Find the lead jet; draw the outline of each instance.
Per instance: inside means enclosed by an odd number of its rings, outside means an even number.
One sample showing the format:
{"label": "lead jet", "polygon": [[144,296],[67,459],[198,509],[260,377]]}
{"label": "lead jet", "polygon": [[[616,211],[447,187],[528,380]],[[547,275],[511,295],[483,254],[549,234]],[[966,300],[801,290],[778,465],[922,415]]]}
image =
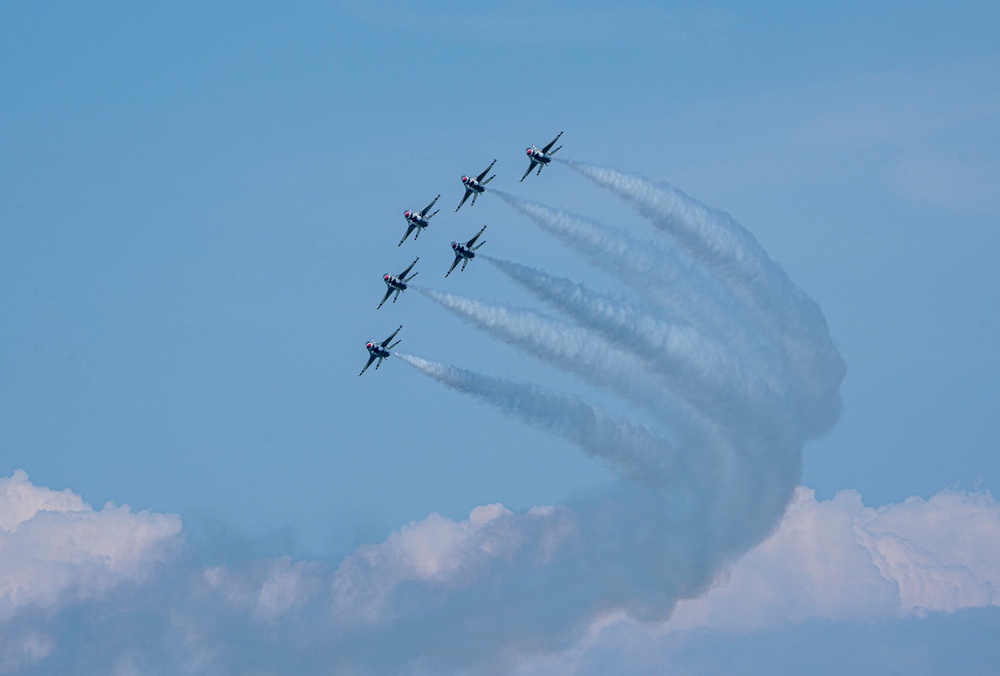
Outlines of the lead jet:
{"label": "lead jet", "polygon": [[407,275],[419,259],[418,256],[404,271],[395,276],[387,273],[382,277],[388,288],[384,296],[377,308],[378,310],[395,291],[395,296],[392,303],[395,303],[401,292],[406,290],[408,282],[414,278],[419,273],[415,273],[407,278]]}
{"label": "lead jet", "polygon": [[377,359],[376,371],[384,360],[390,356],[390,350],[402,341],[396,341],[395,343],[389,344],[402,328],[401,324],[390,336],[380,343],[373,341],[369,341],[366,345],[370,355],[366,364],[359,374],[360,377],[371,365]]}
{"label": "lead jet", "polygon": [[401,245],[416,228],[417,232],[414,237],[415,241],[419,236],[420,231],[429,226],[429,220],[439,211],[435,211],[427,216],[427,213],[441,196],[438,194],[431,203],[419,212],[409,211],[404,212],[404,216],[408,224],[406,233],[397,246]]}
{"label": "lead jet", "polygon": [[472,205],[474,205],[479,194],[482,194],[485,190],[485,185],[491,181],[496,176],[493,175],[488,178],[483,179],[494,165],[496,161],[495,158],[488,167],[476,177],[463,176],[462,179],[465,189],[465,193],[460,203],[455,211],[457,212],[464,204],[471,194],[473,196]]}
{"label": "lead jet", "polygon": [[529,175],[536,165],[538,165],[538,173],[535,175],[539,175],[543,167],[551,162],[553,155],[560,150],[562,146],[558,147],[554,150],[549,151],[561,136],[563,132],[561,130],[558,135],[548,144],[539,151],[533,144],[525,150],[530,162],[529,166],[525,173],[520,180],[522,182]]}
{"label": "lead jet", "polygon": [[486,242],[484,241],[475,246],[475,243],[487,226],[485,224],[478,233],[465,243],[452,242],[451,247],[455,254],[455,259],[445,277],[448,277],[461,260],[462,264],[461,271],[464,271],[468,261],[476,256],[475,252]]}

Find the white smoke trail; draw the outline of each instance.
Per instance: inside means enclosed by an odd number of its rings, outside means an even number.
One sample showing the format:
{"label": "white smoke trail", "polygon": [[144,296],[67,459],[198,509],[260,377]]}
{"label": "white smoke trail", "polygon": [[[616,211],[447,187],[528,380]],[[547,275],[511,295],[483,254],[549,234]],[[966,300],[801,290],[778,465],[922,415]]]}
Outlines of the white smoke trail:
{"label": "white smoke trail", "polygon": [[645,427],[618,416],[576,397],[544,389],[536,385],[487,376],[446,364],[433,362],[407,354],[394,354],[434,379],[455,389],[472,395],[531,425],[547,430],[580,445],[588,454],[606,461],[629,479],[653,486],[665,486],[678,472],[679,455],[676,442]]}
{"label": "white smoke trail", "polygon": [[648,369],[633,355],[626,353],[587,330],[558,321],[530,310],[518,310],[490,304],[415,285],[414,289],[460,317],[499,338],[584,379],[594,385],[613,389],[623,396],[655,411],[671,410],[691,414],[690,408],[663,388],[661,384],[649,376]]}
{"label": "white smoke trail", "polygon": [[609,296],[568,279],[555,277],[535,268],[483,255],[483,259],[492,264],[541,299],[563,312],[588,330],[598,333],[613,344],[641,359],[646,371],[655,372],[672,391],[692,402],[699,411],[731,428],[747,429],[747,413],[781,419],[783,424],[797,424],[798,416],[789,417],[796,402],[792,392],[784,361],[779,354],[765,354],[762,349],[755,363],[742,359],[725,344],[702,334],[690,326],[662,320],[626,298]]}
{"label": "white smoke trail", "polygon": [[746,312],[715,279],[694,263],[691,258],[671,247],[664,247],[652,242],[639,242],[626,233],[604,224],[598,224],[566,211],[552,208],[497,190],[497,195],[549,233],[555,236],[593,265],[615,276],[648,300],[660,306],[678,321],[690,322],[702,329],[719,330],[722,326],[717,319],[720,315],[729,316]]}
{"label": "white smoke trail", "polygon": [[[572,214],[497,191],[502,199],[558,238],[594,265],[612,274],[632,288],[649,303],[665,311],[670,323],[690,325],[704,334],[724,336],[727,347],[750,363],[758,363],[768,370],[782,369],[813,370],[812,353],[807,347],[803,366],[802,345],[785,336],[782,324],[762,314],[724,279],[720,279],[696,260],[673,246],[638,242],[625,233]],[[829,416],[815,424],[824,428],[833,422]]]}
{"label": "white smoke trail", "polygon": [[778,276],[776,267],[754,236],[740,225],[728,213],[711,209],[672,186],[655,184],[643,178],[565,158],[556,158],[562,163],[623,198],[656,226],[672,235],[698,258],[726,276],[749,283],[780,276],[781,280],[773,279],[768,283],[777,283],[774,290],[804,299],[803,295],[782,272]]}
{"label": "white smoke trail", "polygon": [[[488,402],[515,417],[568,439],[646,486],[668,485],[667,490],[644,490],[635,501],[616,495],[572,506],[574,532],[596,550],[566,555],[543,575],[548,590],[592,588],[597,594],[580,599],[579,617],[591,617],[618,607],[642,620],[668,613],[675,601],[698,593],[717,567],[759,541],[775,526],[797,483],[803,441],[829,427],[839,411],[839,385],[844,369],[816,304],[792,284],[741,226],[679,194],[657,195],[654,188],[575,166],[623,195],[669,237],[666,245],[640,243],[611,228],[498,191],[494,192],[596,266],[608,271],[646,300],[644,304],[595,292],[583,285],[532,268],[484,256],[492,264],[567,317],[572,325],[526,310],[514,310],[428,289],[418,291],[491,334],[590,382],[651,408],[657,416],[652,428],[618,417],[576,397],[402,355],[402,359],[439,381]],[[506,607],[537,610],[528,594],[512,593]],[[549,624],[563,627],[568,617]],[[708,423],[700,429],[689,422]]]}
{"label": "white smoke trail", "polygon": [[845,374],[844,362],[829,336],[829,328],[818,305],[791,281],[781,267],[772,261],[753,235],[726,213],[709,208],[670,185],[653,183],[643,178],[565,158],[555,158],[600,186],[605,187],[621,197],[660,230],[670,235],[704,265],[728,285],[732,293],[754,309],[772,333],[784,337],[788,355],[809,381],[822,383],[813,394],[820,397],[831,388],[835,391]]}
{"label": "white smoke trail", "polygon": [[[736,433],[745,438],[753,430],[755,438],[774,437],[775,425],[789,426],[788,416],[783,401],[768,400],[764,391],[746,392],[734,380],[737,376],[747,384],[733,361],[727,363],[721,346],[712,344],[686,329],[683,335],[659,334],[639,335],[634,332],[614,336],[613,324],[605,320],[599,329],[572,326],[528,310],[516,310],[421,287],[412,287],[450,311],[493,335],[573,374],[592,385],[609,389],[657,414],[658,422],[672,431],[685,446],[703,448],[706,454],[732,452],[730,443],[724,440],[726,435]],[[713,375],[705,372],[711,368],[729,368],[728,372]]]}
{"label": "white smoke trail", "polygon": [[[691,598],[707,588],[716,569],[764,538],[777,521],[795,486],[800,469],[798,446],[749,445],[740,456],[717,457],[703,464],[702,449],[665,446],[660,435],[571,396],[397,353],[401,359],[442,383],[479,398],[524,421],[576,441],[585,451],[609,461],[625,474],[641,477],[638,484],[620,486],[595,498],[571,505],[572,538],[561,537],[558,552],[546,565],[512,559],[494,579],[503,587],[502,603],[490,606],[489,623],[500,646],[511,639],[508,624],[519,625],[517,618],[528,617],[540,620],[531,631],[541,650],[566,627],[575,625],[578,617],[595,617],[619,607],[640,621],[666,618],[679,598]],[[521,532],[523,523],[506,523],[503,530],[513,544],[553,538],[535,530],[530,536]],[[367,590],[374,583],[364,570],[356,586]],[[649,489],[649,485],[667,480],[666,490]],[[524,651],[526,637],[521,633],[514,640]],[[468,619],[469,604],[461,601],[462,617]],[[568,542],[581,542],[579,551],[567,546]],[[452,632],[456,630],[453,617],[446,622]],[[474,592],[475,608],[482,602]]]}

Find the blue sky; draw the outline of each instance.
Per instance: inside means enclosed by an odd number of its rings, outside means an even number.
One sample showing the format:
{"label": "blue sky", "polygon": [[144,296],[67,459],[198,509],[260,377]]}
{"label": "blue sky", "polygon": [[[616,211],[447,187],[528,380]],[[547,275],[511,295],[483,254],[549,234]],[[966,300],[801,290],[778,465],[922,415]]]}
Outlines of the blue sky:
{"label": "blue sky", "polygon": [[[893,3],[837,7],[792,3],[762,11],[732,6],[576,3],[490,7],[433,3],[218,4],[204,8],[6,4],[0,15],[0,477],[24,469],[32,486],[71,491],[95,507],[110,502],[181,519],[186,555],[208,565],[243,566],[281,556],[332,567],[434,512],[461,523],[475,507],[499,502],[518,515],[538,505],[582,504],[616,480],[605,464],[566,441],[429,380],[396,358],[359,379],[365,343],[403,324],[401,351],[428,359],[541,384],[626,412],[621,399],[475,329],[414,290],[376,312],[383,272],[398,272],[419,254],[419,284],[495,304],[541,308],[527,293],[483,260],[445,280],[450,240],[466,239],[487,223],[484,252],[606,289],[615,284],[491,193],[456,214],[463,174],[477,173],[497,157],[495,188],[649,237],[640,216],[563,164],[516,183],[526,167],[523,148],[565,131],[561,156],[671,183],[743,224],[796,284],[819,303],[847,368],[840,421],[804,447],[801,480],[822,503],[853,489],[873,508],[934,496],[944,489],[995,492],[1000,482],[998,344],[1000,128],[999,10],[989,3]],[[422,207],[439,192],[441,212],[418,241],[395,247],[405,228],[402,211]]]}

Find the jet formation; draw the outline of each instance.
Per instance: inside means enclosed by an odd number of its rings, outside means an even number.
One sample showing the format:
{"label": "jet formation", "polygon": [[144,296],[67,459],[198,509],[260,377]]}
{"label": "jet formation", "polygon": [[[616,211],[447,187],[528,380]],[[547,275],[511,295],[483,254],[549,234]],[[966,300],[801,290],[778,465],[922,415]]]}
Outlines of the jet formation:
{"label": "jet formation", "polygon": [[[419,211],[408,210],[403,213],[407,223],[406,233],[396,246],[400,246],[414,233],[414,242],[418,239],[421,232],[427,228],[430,220],[440,210],[431,211],[441,195],[439,194],[425,207]],[[462,183],[465,191],[459,204],[454,211],[458,212],[471,196],[471,206],[475,205],[478,196],[485,192],[485,186],[495,178],[496,174],[487,176],[497,161],[495,158],[483,171],[474,177],[462,176]],[[487,226],[483,226],[473,237],[464,242],[452,241],[451,246],[455,258],[444,276],[448,278],[460,262],[462,272],[485,241],[477,242]],[[397,276],[387,273],[382,276],[387,289],[376,309],[380,309],[392,295],[394,304],[409,283],[418,273],[409,274],[418,261],[419,256]],[[560,131],[558,135],[541,149],[531,145],[526,151],[530,164],[519,182],[524,180],[537,166],[536,175],[540,175],[542,168],[550,163],[554,154],[560,150],[562,146],[552,149],[564,132]],[[391,350],[402,341],[392,342],[401,329],[402,324],[382,342],[368,341],[366,347],[369,353],[368,361],[360,372],[359,377],[376,361],[376,371],[383,361],[391,356]]]}

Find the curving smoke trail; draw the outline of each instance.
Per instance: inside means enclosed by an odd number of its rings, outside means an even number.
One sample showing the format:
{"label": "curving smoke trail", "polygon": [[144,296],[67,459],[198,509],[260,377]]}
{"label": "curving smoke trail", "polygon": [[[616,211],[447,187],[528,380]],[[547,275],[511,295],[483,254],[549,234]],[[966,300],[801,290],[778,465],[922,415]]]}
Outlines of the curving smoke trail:
{"label": "curving smoke trail", "polygon": [[650,302],[656,304],[672,316],[706,330],[719,330],[724,326],[717,321],[718,316],[745,312],[742,306],[733,300],[721,284],[675,248],[664,246],[656,242],[640,242],[625,232],[604,224],[599,224],[561,209],[555,209],[496,189],[498,196],[596,267],[618,278]]}
{"label": "curving smoke trail", "polygon": [[578,376],[593,385],[610,388],[632,401],[655,411],[687,411],[683,401],[673,396],[655,379],[651,377],[641,361],[634,355],[628,354],[584,328],[573,326],[530,310],[518,310],[490,304],[427,288],[414,286],[417,291],[460,317],[506,342]]}
{"label": "curving smoke trail", "polygon": [[601,459],[613,466],[625,477],[652,486],[664,486],[678,473],[677,465],[684,462],[676,441],[574,396],[545,389],[529,383],[520,383],[476,373],[450,365],[433,362],[412,355],[396,353],[398,357],[439,382],[491,404],[531,425],[542,428],[576,443],[590,455]]}
{"label": "curving smoke trail", "polygon": [[[549,573],[560,570],[560,579],[594,592],[581,599],[577,614],[550,619],[550,640],[563,629],[617,607],[644,620],[669,614],[675,600],[698,593],[721,566],[763,538],[776,524],[795,487],[800,472],[802,443],[831,426],[839,411],[843,365],[816,304],[792,284],[751,235],[726,215],[707,209],[677,191],[660,194],[655,186],[607,170],[566,162],[589,177],[615,191],[656,225],[661,242],[644,244],[608,227],[498,191],[493,192],[591,263],[607,271],[629,286],[644,302],[595,292],[582,284],[516,263],[482,257],[565,316],[570,324],[527,310],[515,310],[421,287],[419,292],[490,334],[549,363],[656,411],[659,432],[611,415],[577,398],[404,355],[403,359],[434,379],[488,402],[515,417],[577,442],[587,453],[605,458],[628,478],[651,476],[634,502],[618,492],[572,507],[573,532],[596,549],[563,553],[541,574],[547,586],[562,588]],[[536,609],[527,594],[513,593],[508,601],[519,610]],[[504,567],[503,580],[510,579],[512,569]]]}
{"label": "curving smoke trail", "polygon": [[[798,419],[807,434],[817,434],[830,428],[842,407],[837,389],[845,374],[844,362],[830,337],[826,321],[815,302],[790,281],[782,269],[768,257],[754,237],[728,215],[708,208],[671,187],[661,201],[651,198],[659,188],[642,179],[571,160],[560,159],[600,185],[612,189],[654,223],[667,238],[662,244],[642,244],[612,228],[502,192],[501,198],[585,258],[635,289],[644,299],[666,311],[670,323],[687,323],[705,335],[724,336],[726,345],[747,363],[759,364],[768,371],[793,371],[788,380],[799,385],[801,397],[790,407],[805,409]],[[693,230],[710,243],[695,247],[673,237],[673,231],[663,224],[683,220],[679,214],[704,226]],[[676,208],[665,215],[656,209],[666,210],[672,205]],[[702,241],[689,234],[688,240]]]}
{"label": "curving smoke trail", "polygon": [[[791,281],[783,269],[772,260],[753,235],[726,213],[708,207],[674,187],[663,183],[656,184],[644,178],[565,158],[555,158],[600,186],[609,189],[634,208],[657,228],[682,246],[707,269],[727,284],[732,293],[760,316],[772,332],[784,339],[789,356],[807,379],[822,381],[824,390],[832,383],[835,391],[845,374],[846,368],[842,358],[830,338],[828,325],[817,303]],[[835,415],[826,422],[832,426]]]}
{"label": "curving smoke trail", "polygon": [[[660,229],[671,234],[700,260],[707,262],[712,268],[726,277],[751,282],[773,275],[776,267],[754,236],[725,212],[709,208],[676,188],[665,184],[656,185],[640,177],[566,158],[555,158],[560,162],[621,197]],[[781,291],[787,293],[796,287],[782,274]],[[802,297],[796,288],[795,295]]]}
{"label": "curving smoke trail", "polygon": [[[654,431],[573,396],[399,353],[398,357],[439,382],[495,406],[513,417],[576,442],[585,452],[605,460],[633,482],[616,485],[602,494],[566,505],[565,509],[520,515],[507,513],[463,535],[462,554],[454,554],[455,569],[407,589],[404,599],[442,605],[447,631],[429,632],[423,613],[405,615],[391,625],[394,630],[420,634],[425,656],[449,652],[441,644],[472,640],[482,649],[475,655],[466,655],[457,666],[480,668],[511,652],[548,651],[574,638],[580,626],[618,608],[643,621],[667,619],[678,599],[694,597],[708,588],[719,569],[765,537],[780,518],[800,474],[799,446],[743,440],[743,447],[720,453],[711,443],[679,445]],[[360,551],[341,568],[343,588],[368,590],[392,577],[382,560],[400,558],[388,543],[370,551]],[[362,610],[377,606],[372,623],[401,608],[398,590],[357,602],[351,598],[342,611],[354,623]],[[455,669],[455,663],[436,665]]]}
{"label": "curving smoke trail", "polygon": [[627,353],[583,328],[570,325],[529,310],[519,310],[488,304],[448,293],[422,287],[412,287],[458,316],[506,342],[579,377],[591,385],[612,390],[629,401],[656,414],[658,422],[668,429],[677,442],[688,448],[693,446],[725,452],[730,450],[715,422],[719,417],[708,418],[689,403],[686,397],[675,395],[649,371],[647,364],[635,355]]}
{"label": "curving smoke trail", "polygon": [[[780,355],[760,349],[756,360],[744,359],[723,342],[705,336],[691,326],[660,319],[649,311],[625,297],[608,295],[565,278],[555,277],[539,269],[484,255],[480,256],[542,300],[564,313],[583,327],[600,335],[613,344],[641,359],[646,369],[659,376],[663,384],[687,399],[708,417],[732,427],[746,428],[745,414],[735,408],[752,410],[757,414],[780,418],[793,425],[798,417],[789,418],[795,399],[789,389],[789,378],[783,376],[784,362]],[[740,419],[727,422],[731,415],[735,415]]]}

